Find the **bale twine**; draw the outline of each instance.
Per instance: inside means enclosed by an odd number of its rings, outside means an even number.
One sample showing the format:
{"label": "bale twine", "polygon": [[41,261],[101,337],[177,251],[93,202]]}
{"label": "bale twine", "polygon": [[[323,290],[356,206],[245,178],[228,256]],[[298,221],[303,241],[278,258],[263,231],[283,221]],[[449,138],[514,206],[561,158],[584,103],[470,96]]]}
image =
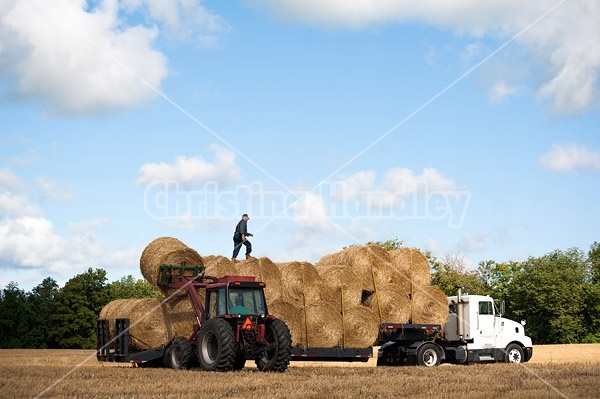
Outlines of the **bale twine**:
{"label": "bale twine", "polygon": [[[392,282],[379,287],[379,297],[373,294],[366,299],[365,303],[375,314],[379,322],[407,323],[411,315],[411,304],[408,292]],[[376,300],[379,299],[379,304]]]}
{"label": "bale twine", "polygon": [[132,348],[143,350],[153,349],[167,344],[172,337],[169,333],[166,318],[166,314],[168,311],[168,305],[160,303],[164,298],[146,298],[142,299],[124,299],[111,302],[104,307],[99,316],[109,320],[109,325],[111,329],[111,335],[114,336],[115,323],[115,319],[120,318],[128,318],[130,321],[130,344]]}
{"label": "bale twine", "polygon": [[233,262],[229,258],[219,255],[208,255],[203,258],[205,269],[205,275],[213,277],[220,277],[238,275],[237,270]]}
{"label": "bale twine", "polygon": [[301,345],[305,336],[305,330],[302,324],[302,310],[290,303],[282,299],[280,299],[267,303],[269,313],[285,322],[289,329],[292,337],[292,345],[297,347]]}
{"label": "bale twine", "polygon": [[443,324],[446,322],[448,315],[448,300],[445,294],[438,288],[434,286],[427,286],[415,291],[412,296],[412,322],[416,324]]}
{"label": "bale twine", "polygon": [[342,265],[333,265],[320,265],[317,270],[322,280],[323,286],[323,296],[325,300],[335,306],[340,312],[344,309],[360,305],[362,297],[362,287],[357,275],[352,269]]}
{"label": "bale twine", "polygon": [[375,313],[370,308],[360,305],[347,309],[342,315],[342,326],[343,330],[342,342],[342,346],[346,348],[364,348],[373,345],[377,339],[379,334],[379,320]]}
{"label": "bale twine", "polygon": [[168,237],[162,237],[154,240],[143,250],[140,260],[140,269],[142,274],[150,284],[162,291],[165,295],[169,295],[176,290],[167,289],[158,285],[158,281],[160,276],[160,265],[180,265],[184,263],[187,265],[203,265],[203,258],[193,249],[188,247],[176,238]]}
{"label": "bale twine", "polygon": [[322,280],[316,269],[311,263],[293,261],[295,262],[281,263],[277,264],[281,272],[281,291],[286,300],[292,303],[296,306],[302,307],[314,304],[323,300]]}
{"label": "bale twine", "polygon": [[281,290],[282,276],[280,269],[268,257],[264,257],[260,258],[252,258],[242,261],[237,264],[237,274],[241,276],[253,276],[258,281],[264,282],[266,286],[264,290],[265,294],[266,300],[272,302],[280,298],[282,294]]}
{"label": "bale twine", "polygon": [[314,303],[301,310],[301,330],[304,329],[304,334],[301,333],[300,346],[305,347],[332,348],[340,345],[342,336],[341,321],[341,315],[334,307],[326,303],[323,302],[319,303]]}
{"label": "bale twine", "polygon": [[431,276],[429,264],[424,254],[419,250],[415,248],[400,248],[396,250],[388,251],[394,268],[397,274],[393,279],[394,282],[400,284],[403,280],[410,285],[411,292],[420,288],[423,287],[429,286],[431,282]]}

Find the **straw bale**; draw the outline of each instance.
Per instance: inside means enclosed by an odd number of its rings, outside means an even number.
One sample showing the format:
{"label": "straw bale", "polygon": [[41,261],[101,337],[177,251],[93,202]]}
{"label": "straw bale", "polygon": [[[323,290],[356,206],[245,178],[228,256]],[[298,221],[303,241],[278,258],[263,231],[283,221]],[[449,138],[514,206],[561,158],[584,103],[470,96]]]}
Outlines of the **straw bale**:
{"label": "straw bale", "polygon": [[266,286],[264,290],[265,294],[266,300],[272,302],[281,297],[282,293],[282,275],[280,269],[268,257],[263,257],[261,258],[253,258],[241,261],[237,265],[237,274],[241,276],[253,276],[258,281],[264,282]]}
{"label": "straw bale", "polygon": [[379,319],[371,309],[365,306],[359,305],[347,309],[342,315],[343,335],[342,346],[346,348],[363,348],[368,347],[374,344],[378,337],[379,329]]}
{"label": "straw bale", "polygon": [[203,258],[193,249],[188,247],[176,238],[168,237],[162,237],[154,240],[143,250],[140,260],[140,269],[142,274],[146,280],[163,292],[165,295],[169,295],[173,290],[169,290],[158,286],[158,282],[161,265],[180,265],[184,263],[188,265],[203,265]]}
{"label": "straw bale", "polygon": [[278,299],[278,300],[268,303],[268,309],[269,313],[285,322],[289,329],[292,337],[292,346],[300,346],[305,336],[305,328],[303,327],[302,314],[302,310],[293,304],[282,299]]}
{"label": "straw bale", "polygon": [[336,307],[341,313],[342,309],[342,297],[343,299],[343,308],[348,308],[360,305],[362,297],[362,287],[357,275],[352,269],[342,265],[335,265],[318,265],[317,270],[323,282],[323,295],[324,299]]}
{"label": "straw bale", "polygon": [[[195,325],[197,325],[197,321],[195,317],[189,297],[185,296],[186,297],[172,297],[167,303],[168,306],[165,313],[169,337],[171,339],[179,336],[187,338],[191,337]],[[204,294],[201,297],[202,304],[204,305]]]}
{"label": "straw bale", "polygon": [[446,296],[439,288],[432,286],[427,286],[415,291],[412,296],[412,322],[418,324],[443,324],[446,322],[448,315],[448,301]]}
{"label": "straw bale", "polygon": [[[408,248],[404,247],[389,252],[395,270],[399,273],[399,277],[409,281],[411,285],[411,290],[418,290],[419,288],[429,286],[431,282],[431,275],[428,260],[422,252],[416,248]],[[398,278],[394,278],[395,283],[402,280]]]}
{"label": "straw bale", "polygon": [[205,275],[213,277],[220,277],[237,275],[238,273],[236,268],[233,262],[229,258],[219,255],[209,255],[203,257],[204,264],[205,268]]}
{"label": "straw bale", "polygon": [[322,302],[320,303],[314,303],[305,307],[301,312],[302,327],[304,330],[304,334],[301,333],[301,346],[306,347],[311,347],[330,348],[340,346],[342,336],[341,321],[341,315],[334,307],[326,303]]}
{"label": "straw bale", "polygon": [[281,291],[287,300],[297,306],[307,306],[323,300],[322,280],[316,269],[311,263],[293,261],[295,262],[279,263],[277,265],[281,271]]}
{"label": "straw bale", "polygon": [[385,284],[391,282],[394,270],[392,264],[390,256],[384,249],[377,245],[369,245],[367,246],[354,246],[346,248],[339,252],[322,257],[317,266],[325,266],[335,264],[345,265],[353,270],[357,275],[363,291],[375,291],[375,284]]}
{"label": "straw bale", "polygon": [[411,314],[410,299],[407,291],[395,284],[390,283],[385,285],[380,286],[377,292],[369,296],[365,303],[375,314],[379,322],[408,323]]}
{"label": "straw bale", "polygon": [[124,299],[111,302],[103,308],[100,314],[100,318],[108,319],[112,337],[114,336],[115,326],[115,319],[120,318],[129,318],[130,322],[130,343],[133,348],[145,350],[159,347],[168,343],[171,337],[168,332],[165,313],[168,312],[168,305],[160,303],[164,298],[145,298],[143,299]]}

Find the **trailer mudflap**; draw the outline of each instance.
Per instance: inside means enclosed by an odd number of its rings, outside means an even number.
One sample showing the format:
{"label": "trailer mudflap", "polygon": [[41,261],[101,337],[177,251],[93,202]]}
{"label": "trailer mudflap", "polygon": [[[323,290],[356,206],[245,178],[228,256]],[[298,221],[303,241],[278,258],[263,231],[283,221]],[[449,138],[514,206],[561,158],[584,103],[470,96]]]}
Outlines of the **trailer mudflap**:
{"label": "trailer mudflap", "polygon": [[372,357],[373,353],[372,347],[364,348],[311,348],[293,347],[291,354],[291,361],[326,361],[337,362],[352,362],[357,361],[362,362],[366,362]]}

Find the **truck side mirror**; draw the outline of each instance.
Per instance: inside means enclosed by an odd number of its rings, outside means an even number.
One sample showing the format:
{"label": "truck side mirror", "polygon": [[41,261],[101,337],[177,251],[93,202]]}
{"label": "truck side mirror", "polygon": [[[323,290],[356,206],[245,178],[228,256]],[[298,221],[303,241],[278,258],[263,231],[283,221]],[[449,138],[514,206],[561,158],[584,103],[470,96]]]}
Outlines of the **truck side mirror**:
{"label": "truck side mirror", "polygon": [[505,302],[503,299],[500,303],[499,317],[502,317],[505,313]]}

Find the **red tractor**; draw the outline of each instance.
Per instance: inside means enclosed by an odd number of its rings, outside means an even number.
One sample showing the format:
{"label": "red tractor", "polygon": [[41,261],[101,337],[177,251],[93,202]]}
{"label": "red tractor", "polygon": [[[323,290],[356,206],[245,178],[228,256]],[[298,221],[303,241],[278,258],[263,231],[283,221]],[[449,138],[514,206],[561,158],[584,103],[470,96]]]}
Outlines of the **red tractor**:
{"label": "red tractor", "polygon": [[[128,319],[117,319],[116,339],[110,340],[107,320],[98,320],[98,359],[106,361],[129,361],[140,365],[161,360],[165,366],[179,369],[191,367],[197,361],[201,368],[208,371],[225,371],[242,369],[247,360],[254,360],[259,370],[283,372],[287,369],[291,356],[291,338],[289,330],[285,323],[269,314],[264,295],[264,283],[255,281],[254,277],[230,276],[221,278],[205,277],[202,266],[178,266],[162,265],[160,284],[167,287],[184,290],[188,295],[195,317],[193,333],[190,337],[177,337],[164,347],[142,352],[128,353]],[[199,293],[205,291],[205,302],[203,305]],[[110,349],[111,345],[115,348],[113,353]],[[194,274],[187,277],[183,274]]]}

